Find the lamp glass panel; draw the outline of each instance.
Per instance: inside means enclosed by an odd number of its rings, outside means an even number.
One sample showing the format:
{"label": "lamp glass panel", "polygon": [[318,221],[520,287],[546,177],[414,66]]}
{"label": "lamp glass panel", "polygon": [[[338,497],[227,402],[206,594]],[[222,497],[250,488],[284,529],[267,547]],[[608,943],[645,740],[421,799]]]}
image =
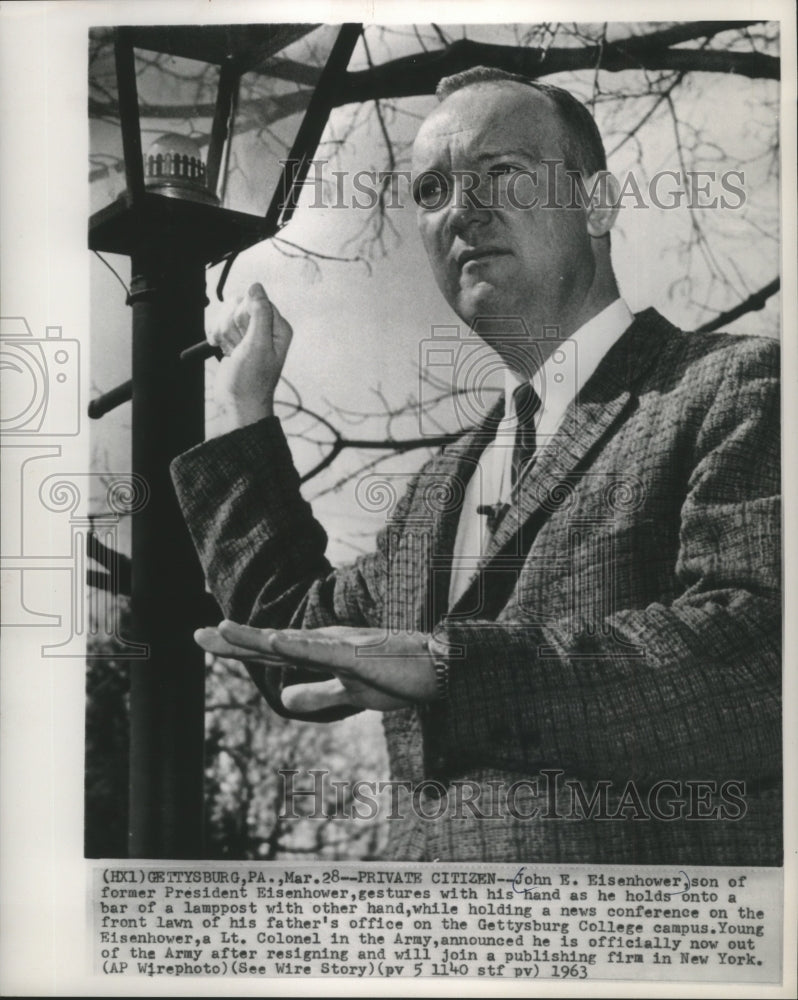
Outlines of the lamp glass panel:
{"label": "lamp glass panel", "polygon": [[[149,151],[155,142],[159,151],[168,150],[171,143],[163,137],[174,136],[190,140],[203,164],[203,168],[207,166],[207,157],[220,74],[220,66],[165,53],[136,48],[134,52],[137,82],[142,150],[145,164],[145,186],[148,186],[146,165]],[[165,186],[152,188],[155,192],[179,197],[191,194],[191,186],[168,185],[168,174],[163,174]],[[178,142],[176,146],[182,154],[191,145]],[[203,177],[197,176],[196,188],[206,188]]]}
{"label": "lamp glass panel", "polygon": [[[282,161],[287,160],[322,70],[327,61],[340,29],[340,25],[322,25],[267,56],[249,72],[242,75],[238,108],[231,142],[223,204],[227,207],[258,215],[264,215],[280,182],[283,169]],[[314,155],[323,159],[323,146]]]}
{"label": "lamp glass panel", "polygon": [[126,184],[119,111],[112,29],[91,29],[89,36],[89,180],[91,213],[98,211],[114,201],[125,190]]}

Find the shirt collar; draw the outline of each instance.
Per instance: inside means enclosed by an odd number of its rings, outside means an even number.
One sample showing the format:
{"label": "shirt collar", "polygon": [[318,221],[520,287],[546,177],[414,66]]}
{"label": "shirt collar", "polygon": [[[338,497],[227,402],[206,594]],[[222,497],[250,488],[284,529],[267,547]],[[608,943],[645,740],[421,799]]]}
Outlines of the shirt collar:
{"label": "shirt collar", "polygon": [[[619,297],[580,327],[553,352],[529,380],[543,402],[534,420],[538,427],[544,419],[550,424],[556,424],[613,345],[633,322],[634,316],[623,298]],[[512,392],[523,380],[514,372],[506,368],[505,380],[506,418],[515,418]]]}

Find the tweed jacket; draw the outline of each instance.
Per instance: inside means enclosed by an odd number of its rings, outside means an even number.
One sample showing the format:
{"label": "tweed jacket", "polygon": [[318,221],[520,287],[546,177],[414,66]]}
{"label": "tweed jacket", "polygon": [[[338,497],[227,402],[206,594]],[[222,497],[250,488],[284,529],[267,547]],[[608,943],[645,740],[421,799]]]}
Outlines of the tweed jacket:
{"label": "tweed jacket", "polygon": [[[428,461],[391,508],[374,552],[336,570],[325,559],[326,535],[299,492],[299,480],[278,420],[271,418],[200,445],[173,463],[173,480],[211,589],[228,617],[260,626],[318,627],[332,624],[432,631],[450,667],[447,699],[383,715],[393,778],[416,791],[415,806],[392,821],[388,858],[425,860],[772,865],[781,863],[781,677],[779,359],[777,344],[760,338],[684,333],[647,309],[614,345],[569,408],[557,433],[543,446],[478,565],[471,584],[450,609],[447,602],[453,548],[465,487],[502,411]],[[274,709],[283,712],[275,672],[253,667],[251,673]],[[308,716],[323,721],[342,716],[339,709]]]}

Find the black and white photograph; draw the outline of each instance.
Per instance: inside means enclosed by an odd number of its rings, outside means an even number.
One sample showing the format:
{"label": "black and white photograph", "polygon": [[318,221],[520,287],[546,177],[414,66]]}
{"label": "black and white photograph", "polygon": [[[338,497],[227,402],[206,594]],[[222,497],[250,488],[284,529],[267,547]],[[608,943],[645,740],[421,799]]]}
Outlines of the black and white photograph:
{"label": "black and white photograph", "polygon": [[[795,12],[785,5],[653,4],[612,6],[562,5],[339,5],[234,3],[4,5],[3,154],[2,448],[3,490],[3,847],[6,989],[19,994],[256,995],[259,989],[396,989],[537,995],[616,981],[620,995],[641,996],[656,983],[697,995],[788,996],[795,983],[794,666],[789,498],[795,487],[790,429],[795,379]],[[28,967],[39,905],[58,915],[44,975]]]}

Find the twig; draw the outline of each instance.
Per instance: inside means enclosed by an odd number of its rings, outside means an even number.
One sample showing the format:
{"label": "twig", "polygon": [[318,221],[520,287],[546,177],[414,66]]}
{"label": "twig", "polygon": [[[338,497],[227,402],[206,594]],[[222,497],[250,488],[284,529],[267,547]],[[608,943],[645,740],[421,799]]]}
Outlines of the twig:
{"label": "twig", "polygon": [[749,296],[736,306],[720,314],[710,321],[697,328],[696,332],[712,332],[733,322],[747,313],[763,309],[768,299],[780,289],[780,278],[776,278],[759,290]]}

